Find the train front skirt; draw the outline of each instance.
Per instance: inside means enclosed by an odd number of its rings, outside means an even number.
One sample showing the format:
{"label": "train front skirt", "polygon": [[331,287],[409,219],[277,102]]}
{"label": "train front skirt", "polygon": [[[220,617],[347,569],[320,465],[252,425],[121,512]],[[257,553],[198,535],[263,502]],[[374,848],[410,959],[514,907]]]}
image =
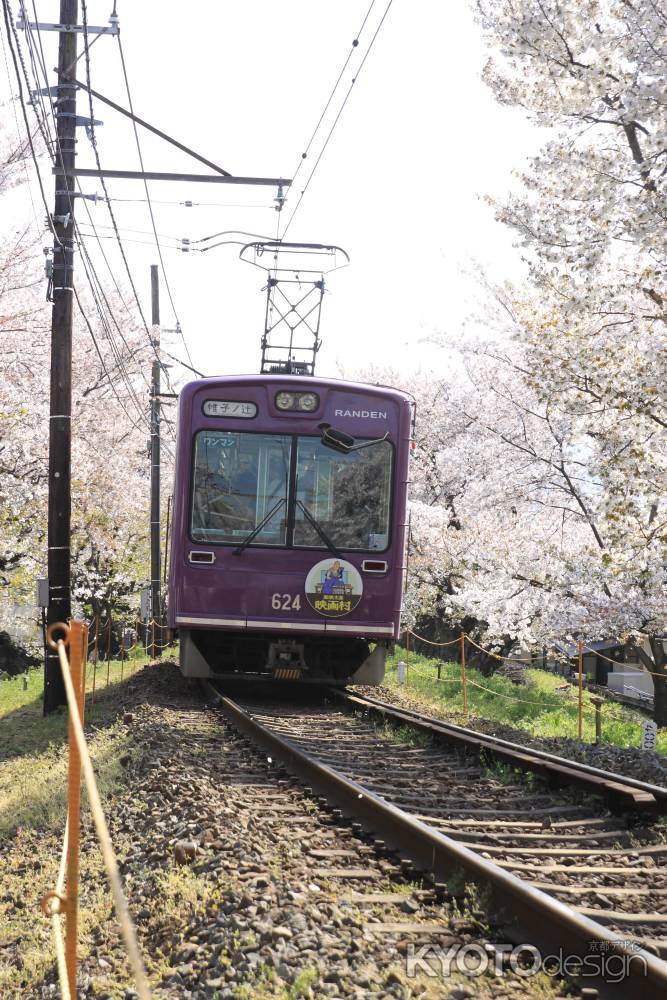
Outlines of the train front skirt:
{"label": "train front skirt", "polygon": [[244,677],[262,679],[289,680],[319,684],[380,684],[384,676],[386,653],[391,637],[372,640],[373,649],[367,638],[348,634],[297,635],[286,637],[270,633],[225,630],[218,628],[179,626],[180,652],[180,669],[186,677]]}

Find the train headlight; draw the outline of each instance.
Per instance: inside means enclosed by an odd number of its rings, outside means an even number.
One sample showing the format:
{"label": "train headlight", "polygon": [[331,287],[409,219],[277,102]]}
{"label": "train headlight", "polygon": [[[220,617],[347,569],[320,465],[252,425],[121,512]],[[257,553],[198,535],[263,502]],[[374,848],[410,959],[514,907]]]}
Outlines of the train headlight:
{"label": "train headlight", "polygon": [[319,404],[319,397],[314,393],[307,392],[309,393],[298,394],[297,399],[297,406],[299,410],[307,412],[312,412],[316,410]]}
{"label": "train headlight", "polygon": [[281,410],[289,410],[294,409],[296,401],[295,394],[288,392],[281,392],[277,394],[275,401],[277,408]]}
{"label": "train headlight", "polygon": [[317,410],[320,401],[318,394],[311,392],[296,392],[282,391],[277,394],[275,398],[275,403],[277,408],[282,411],[298,411],[306,413],[311,413]]}

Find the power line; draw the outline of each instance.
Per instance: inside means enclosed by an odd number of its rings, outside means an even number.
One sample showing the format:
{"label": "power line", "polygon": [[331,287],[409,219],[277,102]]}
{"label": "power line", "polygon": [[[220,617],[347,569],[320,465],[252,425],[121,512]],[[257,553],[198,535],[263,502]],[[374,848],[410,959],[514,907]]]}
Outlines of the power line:
{"label": "power line", "polygon": [[15,71],[19,93],[19,101],[26,128],[28,142],[30,147],[31,155],[35,168],[41,196],[45,208],[49,226],[55,241],[60,244],[52,222],[51,211],[47,201],[38,160],[32,139],[31,130],[27,115],[24,98],[23,89],[17,56],[12,43],[12,29],[14,33],[14,38],[18,47],[18,41],[11,17],[8,0],[2,0],[4,20],[7,32],[7,40]]}
{"label": "power line", "polygon": [[117,390],[114,382],[108,370],[102,353],[87,315],[81,303],[76,287],[74,287],[74,296],[81,316],[85,323],[98,355],[103,371],[107,378],[107,382],[116,397],[128,420],[135,429],[140,427],[139,422],[132,418],[126,408]]}
{"label": "power line", "polygon": [[14,97],[14,93],[10,69],[7,57],[7,53],[4,40],[4,36],[0,33],[0,41],[2,45],[3,59],[4,60],[14,114],[16,129],[17,142],[18,142],[17,154],[21,159],[33,212],[33,218],[37,229],[39,229],[39,223],[36,206],[33,197],[32,185],[30,183],[27,163],[23,151],[29,147],[27,140],[23,140],[16,105],[18,99]]}
{"label": "power line", "polygon": [[[84,267],[96,302],[102,300],[121,340],[129,355],[133,354],[123,332],[116,319],[107,297],[106,293],[90,257],[87,247],[77,224],[76,233]],[[141,372],[147,387],[150,385],[146,374]],[[101,319],[103,311],[100,307]],[[111,337],[111,330],[109,329],[109,337]]]}
{"label": "power line", "polygon": [[[104,178],[100,177],[101,185],[104,191],[109,214],[115,234],[121,256],[137,307],[140,316],[149,341],[158,361],[159,357],[155,348],[143,311],[120,235],[114,214],[110,204],[108,192]],[[98,170],[102,170],[93,122],[94,118],[92,103],[92,95],[90,91],[90,65],[85,2],[82,7],[84,26],[84,46],[86,81],[88,89],[89,104],[91,124],[90,139]]]}
{"label": "power line", "polygon": [[[97,238],[101,254],[103,258],[121,301],[129,316],[133,316],[122,293],[102,246],[89,210],[86,199],[82,197],[86,211],[94,234]],[[48,96],[51,108],[51,114],[54,122],[56,118],[55,108],[51,99],[51,92],[48,83],[48,78],[39,25],[35,4],[33,0],[33,11],[35,15],[38,42],[41,55],[41,59],[36,59],[44,74],[45,89]],[[152,345],[151,337],[142,314],[141,307],[123,251],[122,244],[119,239],[120,250],[125,261],[126,267],[136,302],[148,336],[149,341]],[[104,293],[103,293],[108,312],[114,323],[118,332],[126,347],[128,346],[117,321]],[[90,49],[94,43],[102,35],[97,35],[93,42],[85,48],[83,52],[78,55],[76,62],[78,62],[84,55],[88,56]],[[89,257],[89,266],[94,275],[100,290],[102,290],[102,286],[97,275]],[[91,130],[94,129],[92,109],[92,101],[90,102],[91,124]],[[48,149],[51,141],[50,135],[44,139]],[[83,195],[80,182],[77,178],[77,187],[81,195]],[[38,77],[36,77],[36,87],[38,91],[41,89]],[[59,140],[56,131],[55,144],[59,150]],[[28,40],[30,45],[32,38],[31,33],[28,31]],[[80,244],[81,242],[81,233],[79,229],[78,234]],[[69,197],[70,210],[72,210],[72,201]],[[25,15],[25,8],[22,0],[22,8]],[[110,214],[114,223],[113,215],[110,209]],[[88,69],[89,71],[89,60],[87,57]]]}
{"label": "power line", "polygon": [[[161,268],[171,306],[189,362],[193,364],[192,358],[179,321],[165,267],[160,245],[158,239],[152,204],[151,205],[148,182],[144,178],[144,185],[151,222],[155,238]],[[133,105],[120,34],[117,37],[119,52],[130,112],[134,115]],[[136,121],[133,119],[133,127],[141,171],[145,171]],[[82,0],[83,7],[85,10],[85,0]]]}
{"label": "power line", "polygon": [[[195,207],[214,207],[227,208],[250,209],[273,210],[273,206],[269,205],[229,203],[207,202],[197,202],[190,200],[179,201],[167,200],[160,200],[152,199],[152,203],[156,204],[178,206],[190,208]],[[114,198],[110,200],[117,202],[136,203],[146,203],[148,199],[142,198]]]}
{"label": "power line", "polygon": [[[12,54],[19,92],[19,101],[20,101],[28,137],[42,195],[42,196],[49,221],[51,217],[50,210],[45,195],[38,162],[31,139],[31,131],[27,116],[22,84],[15,52],[12,45],[12,39],[9,28],[8,19],[9,14],[7,0],[3,0],[3,8],[5,23],[7,30],[8,44]],[[131,392],[134,396],[142,417],[144,416],[141,406],[123,368],[123,362],[120,353],[116,353],[116,349],[113,346],[113,338],[99,301],[99,294],[96,292],[95,285],[91,277],[88,267],[92,269],[92,262],[86,260],[87,254],[81,240],[79,240],[79,247],[84,250],[82,257],[84,264],[84,269],[93,293],[93,298],[95,302],[101,322],[107,331],[107,335],[112,349],[116,355],[117,362],[121,375],[125,377],[127,385]],[[48,128],[48,118],[43,107],[44,119],[44,123],[39,123],[39,115],[37,115],[38,122],[45,144],[46,149],[53,155],[50,150],[51,136],[46,134],[44,130]],[[30,90],[30,85],[28,79],[27,69],[23,60],[20,56],[20,46],[14,29],[13,31],[14,39],[18,49],[23,75]],[[31,52],[31,63],[35,80],[37,93],[41,89],[39,85],[40,81],[36,74],[34,54],[29,40],[28,46]],[[104,298],[110,315],[113,319],[113,312]],[[52,116],[55,121],[55,112],[51,101],[51,110]],[[47,88],[46,89],[50,96],[48,85],[48,77],[46,77]],[[44,69],[43,52],[42,48],[42,69]],[[125,345],[129,352],[129,347],[123,337]],[[95,275],[98,286],[100,281]],[[87,318],[84,316],[87,324],[90,328]],[[122,333],[117,325],[117,327],[122,338]],[[25,13],[25,9],[22,4],[23,13]],[[71,198],[70,203],[71,208]]]}
{"label": "power line", "polygon": [[284,239],[308,189],[319,164],[339,121],[361,72],[391,7],[394,0],[389,0],[384,12],[370,42],[357,71],[351,82],[347,92],[310,174],[288,221],[285,227],[282,238]]}
{"label": "power line", "polygon": [[173,361],[185,368],[191,371],[196,375],[201,378],[205,378],[206,376],[198,370],[187,364],[167,351],[161,345],[161,352]]}
{"label": "power line", "polygon": [[[130,380],[121,351],[115,341],[113,332],[108,322],[101,304],[103,299],[110,314],[109,305],[103,290],[99,283],[99,279],[89,258],[84,244],[80,241],[79,245],[82,253],[81,259],[97,311],[119,371],[121,379],[125,382],[126,387],[141,417],[145,420],[145,412]],[[124,337],[121,332],[121,338],[128,353],[128,358],[133,355]],[[144,372],[140,369],[142,376],[147,386],[150,386]]]}

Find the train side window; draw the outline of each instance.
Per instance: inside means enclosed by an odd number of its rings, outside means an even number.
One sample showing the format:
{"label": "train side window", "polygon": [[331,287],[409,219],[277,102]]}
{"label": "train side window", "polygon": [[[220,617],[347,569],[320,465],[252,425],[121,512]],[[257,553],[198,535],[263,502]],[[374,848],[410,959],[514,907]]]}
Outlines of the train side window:
{"label": "train side window", "polygon": [[317,439],[303,437],[298,439],[295,489],[297,502],[293,542],[295,547],[323,548],[324,543],[303,510],[305,508],[337,548],[367,551],[382,551],[389,545],[393,449],[389,442],[381,442],[368,448],[346,454],[334,453]]}
{"label": "train side window", "polygon": [[206,430],[198,433],[195,438],[192,492],[191,537],[196,542],[237,542],[258,526],[275,506],[275,512],[251,544],[284,546],[286,542],[286,512],[291,444],[290,437],[279,435],[228,432]]}

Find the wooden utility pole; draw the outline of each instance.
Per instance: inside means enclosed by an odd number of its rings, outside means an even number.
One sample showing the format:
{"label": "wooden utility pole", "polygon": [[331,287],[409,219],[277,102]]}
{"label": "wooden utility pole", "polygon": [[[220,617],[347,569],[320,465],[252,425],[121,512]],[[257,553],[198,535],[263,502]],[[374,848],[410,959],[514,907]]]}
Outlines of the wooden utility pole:
{"label": "wooden utility pole", "polygon": [[[49,599],[47,613],[47,626],[59,620],[65,622],[71,617],[70,571],[71,475],[72,330],[74,203],[74,178],[66,174],[75,166],[76,124],[76,85],[64,80],[77,59],[77,40],[78,0],[60,0],[60,25],[58,66],[57,131],[55,191],[55,206],[52,218],[54,235],[52,331],[51,336],[50,426],[49,435],[48,560]],[[45,662],[44,715],[67,703],[57,652],[48,648]]]}
{"label": "wooden utility pole", "polygon": [[[160,522],[160,363],[157,355],[152,364],[151,410],[151,494],[150,517],[151,571],[151,616],[153,620],[151,631],[151,654],[153,658],[161,654],[161,630],[157,629],[156,622],[161,622]],[[158,356],[160,341],[160,323],[158,269],[157,265],[151,265],[151,290],[153,341],[154,350]],[[156,645],[156,628],[159,642]]]}

